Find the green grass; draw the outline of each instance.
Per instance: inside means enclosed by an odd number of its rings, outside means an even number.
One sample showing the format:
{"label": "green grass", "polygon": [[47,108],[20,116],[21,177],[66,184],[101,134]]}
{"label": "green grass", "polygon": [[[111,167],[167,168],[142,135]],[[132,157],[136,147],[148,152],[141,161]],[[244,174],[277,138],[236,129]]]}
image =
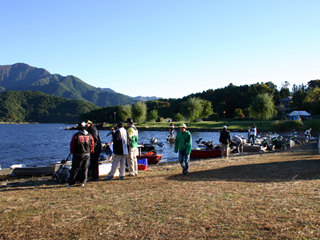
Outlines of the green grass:
{"label": "green grass", "polygon": [[[174,122],[175,127],[178,128],[178,126],[182,123],[186,123],[188,128],[208,129],[221,130],[223,126],[223,125],[227,125],[228,129],[231,130],[236,130],[247,131],[250,126],[251,128],[253,121],[231,121],[226,120],[225,122],[223,121],[211,121],[193,122],[191,128],[189,122]],[[170,123],[166,122],[144,122],[146,123],[141,123],[135,125],[139,127],[160,128],[169,128]],[[255,122],[259,132],[262,131],[269,131],[270,127],[270,124],[275,121],[262,121],[262,126],[260,126],[260,122]]]}

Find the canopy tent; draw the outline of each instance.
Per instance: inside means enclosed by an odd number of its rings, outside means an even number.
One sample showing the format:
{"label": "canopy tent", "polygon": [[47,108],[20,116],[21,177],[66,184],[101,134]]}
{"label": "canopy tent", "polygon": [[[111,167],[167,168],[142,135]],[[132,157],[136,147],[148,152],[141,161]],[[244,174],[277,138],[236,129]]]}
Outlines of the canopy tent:
{"label": "canopy tent", "polygon": [[287,116],[311,116],[311,114],[307,113],[309,112],[303,111],[293,111]]}
{"label": "canopy tent", "polygon": [[305,111],[294,111],[292,112],[288,115],[290,120],[297,120],[301,119],[303,120],[307,119],[312,115]]}

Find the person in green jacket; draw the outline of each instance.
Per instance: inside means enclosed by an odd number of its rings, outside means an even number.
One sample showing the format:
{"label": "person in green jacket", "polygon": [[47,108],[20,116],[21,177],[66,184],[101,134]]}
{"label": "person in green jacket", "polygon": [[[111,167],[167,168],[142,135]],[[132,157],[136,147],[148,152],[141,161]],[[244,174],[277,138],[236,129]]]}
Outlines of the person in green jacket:
{"label": "person in green jacket", "polygon": [[136,127],[134,126],[132,118],[128,118],[126,122],[128,127],[127,130],[131,143],[129,147],[129,153],[127,157],[127,161],[129,172],[129,176],[137,176],[138,174],[138,164],[137,160],[138,150],[137,146],[138,144],[138,131]]}
{"label": "person in green jacket", "polygon": [[179,161],[183,169],[183,173],[184,175],[188,175],[189,171],[189,166],[191,149],[192,145],[192,136],[190,132],[186,130],[186,124],[182,124],[179,126],[180,130],[177,134],[175,141],[174,152],[177,153],[179,149]]}

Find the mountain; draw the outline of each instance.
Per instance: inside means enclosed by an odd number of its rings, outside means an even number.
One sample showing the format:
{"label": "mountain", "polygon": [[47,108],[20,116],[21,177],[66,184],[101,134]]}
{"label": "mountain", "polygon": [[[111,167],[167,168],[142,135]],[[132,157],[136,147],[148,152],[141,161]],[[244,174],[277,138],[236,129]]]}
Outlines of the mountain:
{"label": "mountain", "polygon": [[77,100],[72,100],[65,98],[52,96],[36,91],[9,91],[0,93],[0,122],[27,122],[31,121],[32,122],[51,123],[74,122],[78,121],[82,114],[98,109],[97,106],[87,101]]}
{"label": "mountain", "polygon": [[137,102],[138,100],[116,92],[109,88],[96,88],[84,82],[80,79],[71,75],[65,77],[58,74],[53,74],[42,68],[32,67],[23,63],[17,63],[13,65],[4,65],[0,66],[0,92],[10,91],[39,91],[49,95],[68,98],[88,101],[100,107],[130,104]]}
{"label": "mountain", "polygon": [[159,98],[154,96],[150,97],[136,96],[138,97],[133,97],[135,100],[140,101],[145,101],[154,100],[158,100]]}

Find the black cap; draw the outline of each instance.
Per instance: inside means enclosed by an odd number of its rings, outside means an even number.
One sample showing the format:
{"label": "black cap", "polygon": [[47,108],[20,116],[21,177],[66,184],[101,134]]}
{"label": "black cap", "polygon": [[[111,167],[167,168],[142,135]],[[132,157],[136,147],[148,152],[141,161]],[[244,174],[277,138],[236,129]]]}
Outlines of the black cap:
{"label": "black cap", "polygon": [[131,118],[129,118],[125,121],[131,124],[133,124],[133,119]]}
{"label": "black cap", "polygon": [[86,122],[80,122],[77,127],[78,130],[84,130],[86,127]]}

